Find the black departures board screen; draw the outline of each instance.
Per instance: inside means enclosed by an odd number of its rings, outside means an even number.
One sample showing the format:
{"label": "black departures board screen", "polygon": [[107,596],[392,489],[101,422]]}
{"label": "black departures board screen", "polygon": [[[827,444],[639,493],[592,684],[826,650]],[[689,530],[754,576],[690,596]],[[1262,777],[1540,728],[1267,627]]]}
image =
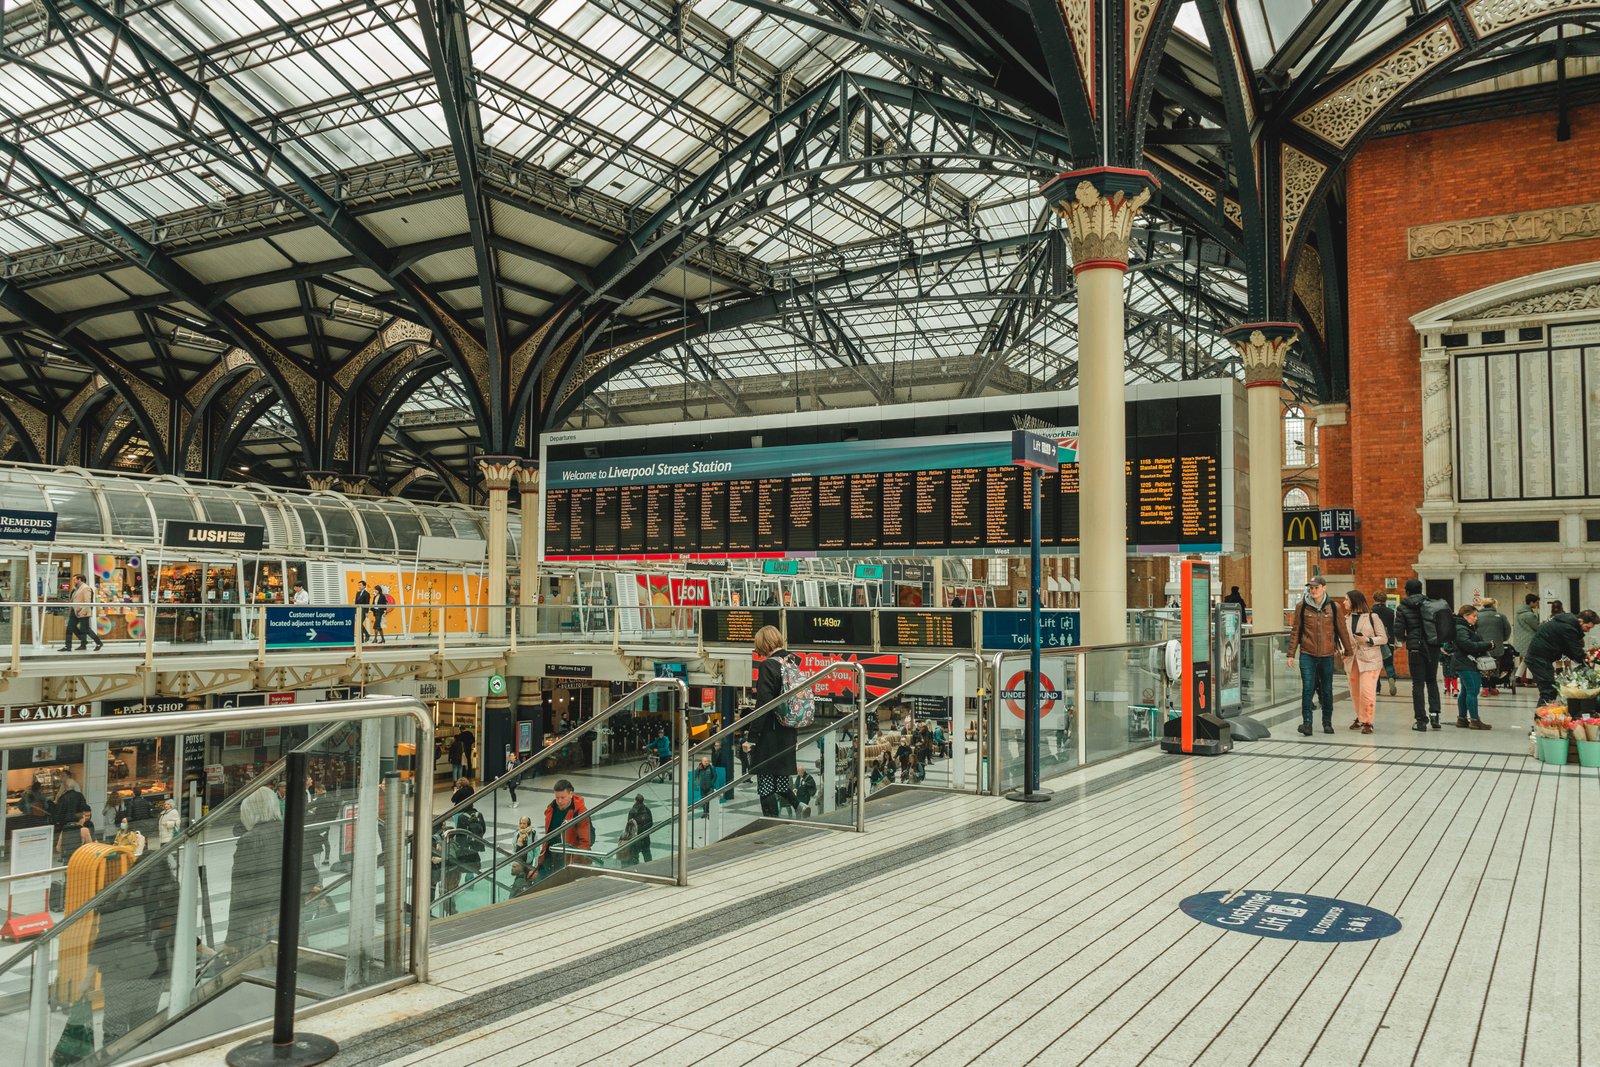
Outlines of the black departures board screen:
{"label": "black departures board screen", "polygon": [[[1009,435],[991,433],[780,447],[609,460],[583,455],[548,458],[543,524],[545,558],[556,560],[894,554],[979,554],[1023,548],[1029,543],[1032,509],[1029,472],[1009,465]],[[1129,541],[1136,550],[1154,552],[1218,551],[1223,543],[1221,399],[1220,395],[1134,401],[1129,407],[1126,474]],[[1040,475],[1042,542],[1050,549],[1072,551],[1079,541],[1078,465],[1065,455],[1061,472]]]}
{"label": "black departures board screen", "polygon": [[943,612],[939,611],[896,610],[879,610],[878,620],[880,646],[885,649],[973,649],[972,613],[965,611]]}
{"label": "black departures board screen", "polygon": [[708,609],[701,611],[703,641],[708,644],[727,644],[747,647],[752,645],[756,632],[769,625],[781,628],[781,611],[777,609]]}

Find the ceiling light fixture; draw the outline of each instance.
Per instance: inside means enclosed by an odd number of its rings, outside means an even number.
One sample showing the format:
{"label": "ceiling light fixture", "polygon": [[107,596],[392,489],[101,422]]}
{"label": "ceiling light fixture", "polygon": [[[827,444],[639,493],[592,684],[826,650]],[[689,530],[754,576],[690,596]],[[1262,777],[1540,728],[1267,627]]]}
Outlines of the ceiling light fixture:
{"label": "ceiling light fixture", "polygon": [[226,352],[230,347],[228,343],[198,332],[181,327],[174,327],[171,336],[171,340],[174,345],[205,351],[219,353]]}
{"label": "ceiling light fixture", "polygon": [[388,319],[388,315],[379,308],[342,298],[333,298],[326,310],[326,317],[336,320],[356,324],[376,326],[382,325]]}

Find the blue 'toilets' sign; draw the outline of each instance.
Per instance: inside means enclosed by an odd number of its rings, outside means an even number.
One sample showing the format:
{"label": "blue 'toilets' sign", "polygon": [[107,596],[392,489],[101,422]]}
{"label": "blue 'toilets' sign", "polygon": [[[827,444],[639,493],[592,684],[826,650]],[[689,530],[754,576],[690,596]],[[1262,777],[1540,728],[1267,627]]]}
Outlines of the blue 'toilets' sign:
{"label": "blue 'toilets' sign", "polygon": [[1398,932],[1402,925],[1396,917],[1363,904],[1325,897],[1266,890],[1247,890],[1240,892],[1219,891],[1194,895],[1184,899],[1180,905],[1183,912],[1196,920],[1222,929],[1280,939],[1303,941],[1352,942],[1378,939]]}
{"label": "blue 'toilets' sign", "polygon": [[357,609],[352,606],[270,606],[265,609],[265,643],[268,648],[307,648],[340,646],[351,647],[354,643]]}
{"label": "blue 'toilets' sign", "polygon": [[[982,612],[982,648],[995,651],[1029,649],[1032,643],[1030,612],[1025,609],[1004,610],[986,609]],[[1076,646],[1079,642],[1079,613],[1075,611],[1043,611],[1040,619],[1042,648],[1055,648]]]}

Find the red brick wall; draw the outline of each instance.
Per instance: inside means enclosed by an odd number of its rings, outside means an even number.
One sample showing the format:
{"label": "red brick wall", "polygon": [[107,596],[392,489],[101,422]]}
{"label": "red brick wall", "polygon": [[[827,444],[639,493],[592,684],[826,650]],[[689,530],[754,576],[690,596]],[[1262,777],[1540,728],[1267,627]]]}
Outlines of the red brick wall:
{"label": "red brick wall", "polygon": [[[1356,567],[1357,584],[1370,592],[1386,577],[1410,578],[1422,544],[1417,508],[1423,498],[1419,339],[1407,319],[1421,310],[1496,282],[1600,258],[1600,239],[1408,261],[1407,226],[1501,214],[1527,208],[1578,204],[1598,200],[1594,160],[1600,156],[1600,106],[1574,110],[1570,141],[1556,142],[1554,113],[1378,139],[1363,148],[1352,162],[1347,176],[1350,368],[1349,438],[1361,443],[1348,467],[1354,505],[1362,520],[1362,555]],[[1329,496],[1332,468],[1343,459],[1323,437],[1324,506],[1342,503]]]}

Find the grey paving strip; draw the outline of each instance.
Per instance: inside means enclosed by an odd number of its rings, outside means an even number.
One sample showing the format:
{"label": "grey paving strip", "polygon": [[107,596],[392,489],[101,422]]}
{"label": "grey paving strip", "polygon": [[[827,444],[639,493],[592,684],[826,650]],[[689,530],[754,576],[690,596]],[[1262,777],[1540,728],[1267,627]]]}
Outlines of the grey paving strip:
{"label": "grey paving strip", "polygon": [[1092,782],[1072,785],[1059,783],[1051,805],[1016,805],[1012,819],[994,819],[977,829],[958,827],[930,838],[888,850],[831,878],[785,886],[666,928],[613,945],[575,963],[532,973],[480,991],[452,1006],[448,1021],[435,1017],[367,1033],[341,1046],[340,1067],[384,1063],[457,1037],[464,1037],[496,1022],[638,968],[769,915],[795,907],[901,868],[912,861],[968,847],[990,836],[1140,778],[1171,765],[1153,759],[1112,772]]}
{"label": "grey paving strip", "polygon": [[[1333,756],[1261,753],[1256,753],[1258,758],[1286,760],[1299,760],[1390,767],[1402,769],[1412,767],[1434,765],[1422,760],[1405,760],[1355,759]],[[1480,770],[1485,773],[1543,776],[1576,780],[1582,780],[1585,776],[1540,768],[1511,767],[1489,768],[1472,768],[1471,762],[1448,762],[1439,765],[1446,767],[1462,767]],[[1503,753],[1485,753],[1478,755],[1504,757]]]}

